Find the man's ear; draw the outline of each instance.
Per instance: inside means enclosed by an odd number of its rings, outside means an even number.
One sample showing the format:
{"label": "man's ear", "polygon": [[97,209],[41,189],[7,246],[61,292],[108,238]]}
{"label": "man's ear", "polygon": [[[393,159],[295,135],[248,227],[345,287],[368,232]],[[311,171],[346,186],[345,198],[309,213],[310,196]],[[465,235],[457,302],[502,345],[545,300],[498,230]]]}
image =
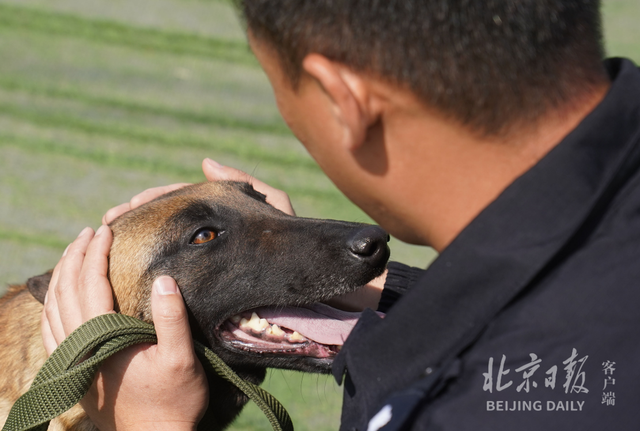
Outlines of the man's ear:
{"label": "man's ear", "polygon": [[303,59],[302,66],[305,72],[315,79],[331,101],[334,114],[344,130],[344,144],[351,150],[356,150],[363,144],[367,135],[367,131],[370,126],[378,121],[380,113],[379,105],[365,76],[338,62],[331,61],[326,57],[316,53],[310,53]]}

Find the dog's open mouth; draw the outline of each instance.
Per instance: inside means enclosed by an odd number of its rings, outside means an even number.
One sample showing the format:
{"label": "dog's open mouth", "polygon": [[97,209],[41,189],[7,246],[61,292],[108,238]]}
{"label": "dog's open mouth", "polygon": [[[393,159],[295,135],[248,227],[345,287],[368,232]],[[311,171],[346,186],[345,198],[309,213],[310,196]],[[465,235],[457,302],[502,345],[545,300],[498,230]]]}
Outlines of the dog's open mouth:
{"label": "dog's open mouth", "polygon": [[324,304],[317,303],[303,307],[264,307],[246,311],[227,320],[219,328],[218,334],[222,341],[231,347],[245,351],[261,354],[296,355],[320,358],[333,358],[340,350],[345,340],[355,325],[361,313],[347,312],[339,310]]}

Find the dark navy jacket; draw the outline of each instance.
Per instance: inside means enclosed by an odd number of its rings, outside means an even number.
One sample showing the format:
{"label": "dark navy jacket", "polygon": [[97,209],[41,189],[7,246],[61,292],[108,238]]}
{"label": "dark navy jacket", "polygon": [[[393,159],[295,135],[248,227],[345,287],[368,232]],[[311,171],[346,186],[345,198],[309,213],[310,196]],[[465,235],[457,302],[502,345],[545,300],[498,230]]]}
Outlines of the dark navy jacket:
{"label": "dark navy jacket", "polygon": [[613,83],[608,95],[590,115],[541,161],[512,184],[468,225],[426,271],[392,263],[381,307],[390,307],[384,320],[372,312],[365,313],[334,362],[334,375],[345,384],[342,430],[410,429],[447,430],[640,430],[640,72],[629,60],[613,59],[606,62]]}

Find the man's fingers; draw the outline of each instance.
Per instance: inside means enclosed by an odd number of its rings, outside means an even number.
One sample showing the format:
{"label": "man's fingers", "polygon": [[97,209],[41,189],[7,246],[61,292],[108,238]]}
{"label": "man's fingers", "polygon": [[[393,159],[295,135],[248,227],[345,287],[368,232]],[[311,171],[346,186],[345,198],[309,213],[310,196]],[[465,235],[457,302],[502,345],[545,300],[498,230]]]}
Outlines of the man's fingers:
{"label": "man's fingers", "polygon": [[251,177],[247,174],[241,171],[231,168],[226,167],[209,158],[205,158],[202,163],[202,168],[206,178],[210,181],[222,181],[226,180],[231,181],[242,181],[247,182]]}
{"label": "man's fingers", "polygon": [[126,212],[136,208],[162,195],[191,184],[189,183],[177,183],[171,185],[152,188],[146,190],[134,196],[129,202],[121,204],[108,210],[102,219],[102,224],[109,224],[118,217]]}
{"label": "man's fingers", "polygon": [[113,297],[110,284],[107,278],[108,266],[108,257],[112,241],[112,232],[108,226],[102,225],[88,246],[79,280],[80,285],[78,291],[83,305],[82,310],[82,320],[87,321],[96,316],[108,313],[113,312]]}
{"label": "man's fingers", "polygon": [[264,193],[261,189],[265,189],[269,191],[278,190],[269,186],[265,183],[246,173],[237,169],[228,166],[224,166],[211,159],[208,158],[203,161],[202,167],[206,178],[210,181],[218,181],[222,180],[247,182],[253,185],[255,189]]}
{"label": "man's fingers", "polygon": [[210,181],[220,181],[222,180],[248,182],[258,191],[264,194],[268,203],[280,210],[291,215],[295,214],[288,195],[283,191],[276,189],[244,172],[234,168],[222,165],[208,158],[202,162],[202,168],[206,178]]}
{"label": "man's fingers", "polygon": [[113,312],[113,297],[110,284],[107,278],[108,264],[108,256],[112,240],[112,233],[108,226],[103,225],[94,236],[93,229],[85,228],[76,239],[68,246],[59,262],[54,269],[47,293],[45,297],[44,309],[41,319],[41,330],[45,350],[49,354],[74,330],[84,322],[98,315]]}
{"label": "man's fingers", "polygon": [[110,223],[118,217],[131,209],[130,203],[128,202],[119,205],[108,210],[106,214],[102,217],[102,224],[106,225]]}
{"label": "man's fingers", "polygon": [[[45,296],[44,305],[44,309],[42,315],[41,325],[44,343],[55,344],[55,345],[65,337],[64,331],[57,308],[57,303],[56,298],[55,287],[58,281],[61,267],[70,246],[70,244],[65,250],[60,261],[56,265],[53,271],[47,292]],[[53,337],[53,340],[45,339],[44,337],[49,335]]]}
{"label": "man's fingers", "polygon": [[190,185],[190,183],[177,183],[171,185],[159,187],[151,188],[144,191],[133,197],[130,202],[130,209],[134,209],[162,195],[170,192],[184,187]]}
{"label": "man's fingers", "polygon": [[[57,348],[58,344],[52,330],[46,311],[41,314],[41,333],[44,346],[48,356],[53,352]],[[47,302],[48,295],[45,298],[45,306]]]}
{"label": "man's fingers", "polygon": [[70,246],[69,244],[63,253],[61,258],[54,268],[47,292],[47,295],[55,295],[55,287],[59,278],[61,266]]}
{"label": "man's fingers", "polygon": [[45,348],[49,354],[54,350],[57,345],[63,341],[66,337],[65,331],[59,314],[55,292],[50,290],[45,297],[44,309],[41,320],[41,329]]}
{"label": "man's fingers", "polygon": [[77,290],[78,280],[82,267],[87,249],[91,240],[94,237],[92,228],[85,228],[76,239],[69,247],[66,255],[61,262],[60,274],[54,288],[55,295],[58,305],[58,309],[66,336],[82,324],[81,306]]}
{"label": "man's fingers", "polygon": [[163,276],[154,281],[151,304],[154,325],[156,330],[158,341],[157,350],[159,358],[177,371],[193,369],[197,361],[194,350],[191,332],[189,326],[187,310],[177,285],[171,277]]}

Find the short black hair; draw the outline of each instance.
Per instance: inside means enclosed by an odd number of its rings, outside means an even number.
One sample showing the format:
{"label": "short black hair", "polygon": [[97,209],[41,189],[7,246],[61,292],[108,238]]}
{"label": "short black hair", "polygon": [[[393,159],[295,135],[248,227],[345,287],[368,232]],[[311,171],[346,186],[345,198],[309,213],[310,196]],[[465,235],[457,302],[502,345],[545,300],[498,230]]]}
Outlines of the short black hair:
{"label": "short black hair", "polygon": [[315,52],[342,63],[357,71],[369,73],[411,90],[425,103],[447,116],[485,135],[498,134],[514,123],[535,121],[551,108],[573,100],[607,79],[602,63],[603,54],[599,0],[237,0],[252,37],[269,42],[277,51],[285,71],[295,86],[300,76],[302,61],[307,54]]}

